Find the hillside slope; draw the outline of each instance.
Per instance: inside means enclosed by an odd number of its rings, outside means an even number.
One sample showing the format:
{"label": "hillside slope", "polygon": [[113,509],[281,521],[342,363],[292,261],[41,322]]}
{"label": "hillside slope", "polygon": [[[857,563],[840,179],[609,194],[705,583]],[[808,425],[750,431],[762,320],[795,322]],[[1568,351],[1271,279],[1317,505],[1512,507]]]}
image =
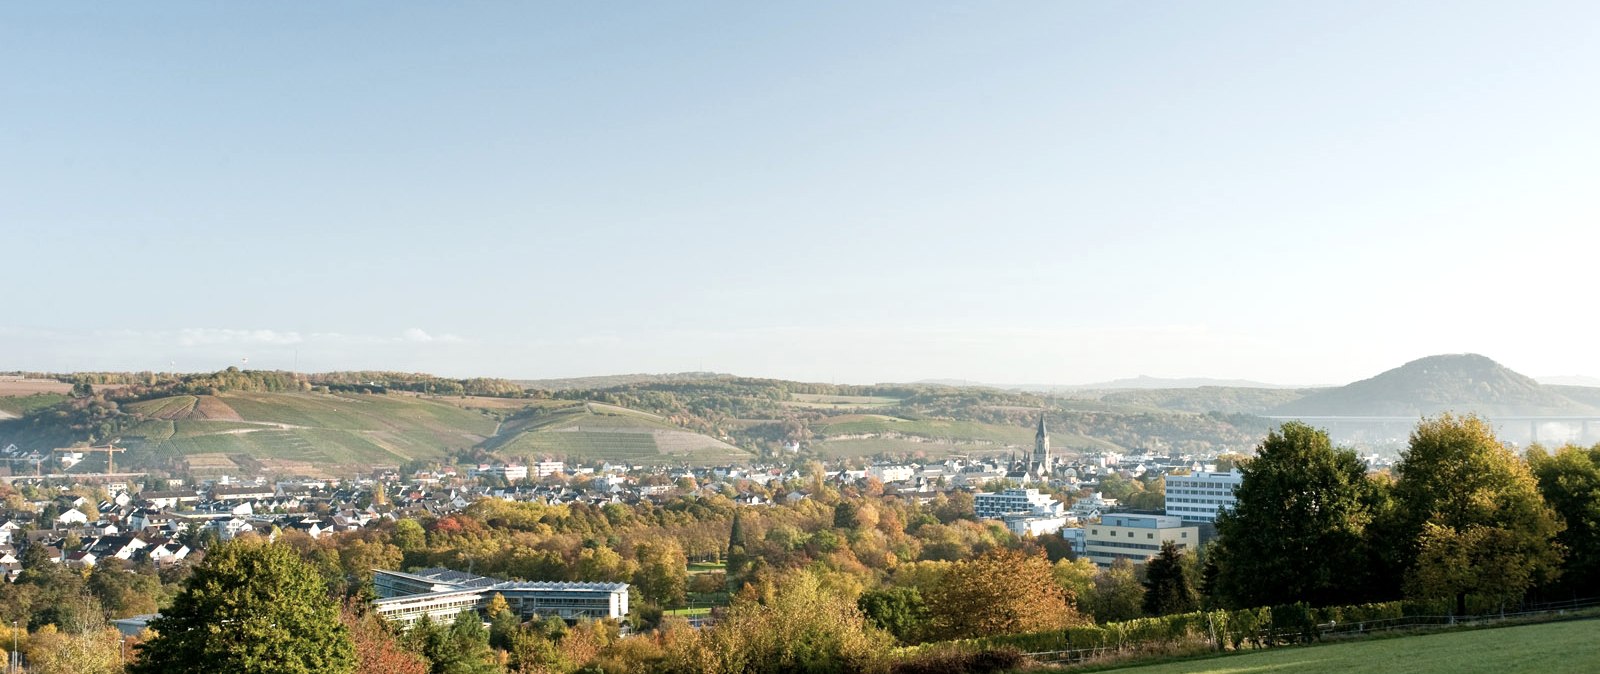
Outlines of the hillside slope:
{"label": "hillside slope", "polygon": [[749,461],[753,454],[720,440],[676,427],[660,416],[627,408],[591,402],[572,402],[566,405],[536,407],[506,423],[497,436],[484,443],[484,447],[502,455],[535,458],[549,457],[583,461],[608,460],[644,464],[683,463],[702,464]]}
{"label": "hillside slope", "polygon": [[1379,416],[1412,417],[1438,414],[1444,412],[1475,413],[1487,416],[1549,416],[1598,414],[1600,408],[1566,397],[1559,388],[1543,386],[1531,378],[1513,371],[1484,356],[1473,354],[1455,354],[1421,358],[1368,379],[1337,388],[1319,390],[1299,399],[1272,408],[1268,414],[1275,416]]}
{"label": "hillside slope", "polygon": [[226,392],[215,395],[173,396],[132,403],[126,409],[146,419],[125,431],[122,437],[134,458],[177,459],[193,455],[244,455],[255,460],[276,460],[335,466],[405,463],[413,459],[440,459],[447,449],[472,447],[493,434],[498,422],[484,413],[413,396],[330,393],[264,393]]}

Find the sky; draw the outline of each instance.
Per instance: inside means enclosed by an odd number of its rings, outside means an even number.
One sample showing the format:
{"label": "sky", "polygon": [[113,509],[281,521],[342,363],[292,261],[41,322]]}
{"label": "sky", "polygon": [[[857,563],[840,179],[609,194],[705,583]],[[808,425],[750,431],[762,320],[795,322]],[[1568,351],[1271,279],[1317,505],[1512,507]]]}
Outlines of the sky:
{"label": "sky", "polygon": [[1000,383],[1084,383],[1137,375],[1244,378],[1283,384],[1342,384],[1432,353],[1480,352],[1528,375],[1600,375],[1595,265],[1600,248],[1600,2],[1446,2],[162,3],[8,3],[0,7],[0,370],[380,369],[519,378],[700,370],[850,384],[948,378]]}

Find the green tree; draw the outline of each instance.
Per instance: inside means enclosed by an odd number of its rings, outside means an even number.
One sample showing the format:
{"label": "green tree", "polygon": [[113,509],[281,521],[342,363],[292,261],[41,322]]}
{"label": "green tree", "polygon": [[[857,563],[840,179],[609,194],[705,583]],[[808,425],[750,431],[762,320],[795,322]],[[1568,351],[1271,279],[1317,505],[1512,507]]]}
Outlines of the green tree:
{"label": "green tree", "polygon": [[1193,566],[1184,551],[1171,541],[1162,543],[1160,553],[1145,564],[1146,578],[1144,585],[1143,611],[1148,615],[1157,616],[1195,611],[1200,606],[1192,570]]}
{"label": "green tree", "polygon": [[893,635],[903,643],[913,643],[919,640],[928,620],[928,609],[919,591],[914,587],[891,587],[885,589],[863,593],[856,605],[871,622]]}
{"label": "green tree", "polygon": [[1530,467],[1537,479],[1540,491],[1545,501],[1563,520],[1565,528],[1556,538],[1568,552],[1561,577],[1561,589],[1574,595],[1586,597],[1600,595],[1600,444],[1586,449],[1572,446],[1564,447],[1549,455],[1541,448],[1531,449],[1527,455]]}
{"label": "green tree", "polygon": [[1096,620],[1102,623],[1127,621],[1140,617],[1142,613],[1144,588],[1138,577],[1138,570],[1130,560],[1120,558],[1115,560],[1110,568],[1102,569],[1095,578],[1091,594],[1086,604]]}
{"label": "green tree", "polygon": [[288,547],[243,539],[214,547],[195,570],[169,608],[149,625],[157,634],[139,647],[140,659],[129,670],[135,674],[203,673],[220,671],[267,674],[348,673],[355,667],[354,650],[346,628],[340,621],[338,607],[324,593],[323,580]]}
{"label": "green tree", "polygon": [[1487,423],[1474,416],[1458,417],[1447,415],[1421,422],[1412,435],[1396,471],[1399,476],[1394,489],[1401,559],[1406,560],[1406,591],[1416,598],[1453,598],[1457,615],[1466,613],[1468,596],[1477,595],[1499,602],[1518,600],[1532,584],[1552,579],[1559,571],[1561,552],[1554,540],[1562,527],[1554,512],[1544,503],[1528,466],[1496,439]]}
{"label": "green tree", "polygon": [[1237,501],[1232,511],[1221,514],[1217,520],[1218,542],[1215,550],[1216,586],[1206,589],[1231,606],[1246,607],[1304,602],[1322,607],[1369,596],[1365,575],[1370,567],[1363,540],[1379,499],[1377,487],[1366,478],[1366,466],[1353,451],[1335,449],[1326,433],[1295,421],[1269,433],[1258,449],[1257,456],[1241,466],[1242,481],[1235,493]]}

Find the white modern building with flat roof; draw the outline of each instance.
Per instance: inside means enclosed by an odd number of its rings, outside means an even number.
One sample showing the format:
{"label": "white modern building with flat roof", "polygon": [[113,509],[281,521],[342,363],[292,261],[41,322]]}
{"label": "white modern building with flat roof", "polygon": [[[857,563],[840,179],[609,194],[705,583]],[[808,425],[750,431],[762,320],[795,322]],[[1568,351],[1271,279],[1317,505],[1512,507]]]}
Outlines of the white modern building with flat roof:
{"label": "white modern building with flat roof", "polygon": [[1085,524],[1085,555],[1099,566],[1110,566],[1118,559],[1128,559],[1137,564],[1142,564],[1158,553],[1164,542],[1172,541],[1181,549],[1192,551],[1199,546],[1199,531],[1197,526],[1187,525],[1178,517],[1158,515],[1110,514],[1102,517],[1099,523]]}
{"label": "white modern building with flat roof", "polygon": [[1202,471],[1187,475],[1168,475],[1165,479],[1165,510],[1167,515],[1181,518],[1185,522],[1201,522],[1214,523],[1219,512],[1225,509],[1231,510],[1236,503],[1235,491],[1242,482],[1242,475],[1239,471],[1219,472],[1206,472]]}
{"label": "white modern building with flat roof", "polygon": [[1005,516],[1018,514],[1045,517],[1056,517],[1064,514],[1064,508],[1061,503],[1050,496],[1033,489],[1011,488],[998,493],[980,493],[975,495],[974,500],[975,515],[982,519],[999,519]]}
{"label": "white modern building with flat roof", "polygon": [[1032,535],[1036,536],[1054,533],[1062,529],[1070,521],[1063,504],[1047,494],[1042,494],[1035,489],[1014,488],[997,493],[979,493],[974,498],[974,510],[979,518],[1001,520],[1010,531],[1019,536]]}
{"label": "white modern building with flat roof", "polygon": [[504,598],[512,612],[524,620],[539,617],[555,616],[571,621],[590,619],[623,619],[629,611],[629,586],[623,583],[550,582],[507,581],[441,568],[432,568],[409,572],[374,570],[373,585],[379,598],[373,602],[374,609],[387,620],[407,626],[426,615],[436,622],[453,620],[461,611],[484,611],[496,593]]}

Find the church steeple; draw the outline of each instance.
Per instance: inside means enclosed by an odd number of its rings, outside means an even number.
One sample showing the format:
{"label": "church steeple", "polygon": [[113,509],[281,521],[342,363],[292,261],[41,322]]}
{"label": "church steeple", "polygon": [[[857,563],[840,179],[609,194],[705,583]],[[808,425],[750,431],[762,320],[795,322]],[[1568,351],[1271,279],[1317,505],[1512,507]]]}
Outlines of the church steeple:
{"label": "church steeple", "polygon": [[1036,435],[1034,452],[1030,462],[1030,471],[1035,477],[1045,478],[1053,472],[1053,460],[1051,456],[1049,438],[1046,422],[1045,413],[1041,410]]}

